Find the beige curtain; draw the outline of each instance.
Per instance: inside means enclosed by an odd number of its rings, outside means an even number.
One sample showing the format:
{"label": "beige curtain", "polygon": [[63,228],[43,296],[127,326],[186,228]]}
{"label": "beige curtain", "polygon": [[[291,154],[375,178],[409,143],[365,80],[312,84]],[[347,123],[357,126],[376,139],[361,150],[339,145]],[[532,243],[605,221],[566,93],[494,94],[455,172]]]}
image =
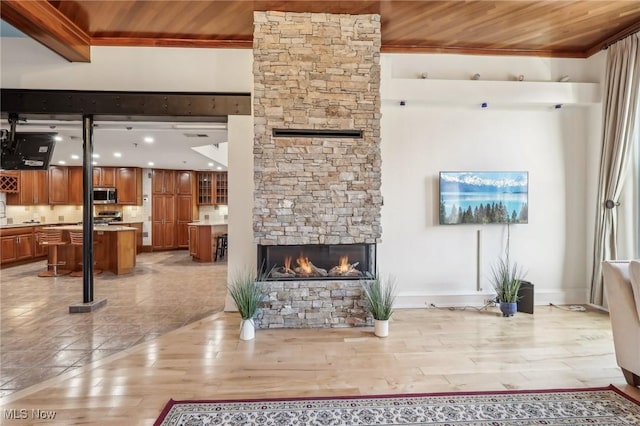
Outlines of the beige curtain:
{"label": "beige curtain", "polygon": [[[640,235],[640,121],[636,121],[636,126],[634,142],[632,149],[631,161],[629,161],[626,177],[622,189],[620,197],[620,205],[618,206],[617,253],[619,259],[640,259],[640,243],[639,239]],[[640,117],[640,110],[638,114]]]}
{"label": "beige curtain", "polygon": [[601,261],[618,258],[617,238],[618,232],[618,208],[627,170],[632,157],[632,150],[638,105],[638,95],[640,84],[640,34],[636,33],[608,47],[603,97],[603,131],[597,202],[597,209],[590,302],[597,305],[603,306],[603,293]]}

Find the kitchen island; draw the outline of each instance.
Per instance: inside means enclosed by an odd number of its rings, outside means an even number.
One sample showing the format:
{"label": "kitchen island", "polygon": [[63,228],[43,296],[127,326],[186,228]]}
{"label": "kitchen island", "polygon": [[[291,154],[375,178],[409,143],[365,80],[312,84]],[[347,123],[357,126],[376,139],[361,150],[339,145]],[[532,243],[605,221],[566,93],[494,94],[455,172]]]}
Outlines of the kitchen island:
{"label": "kitchen island", "polygon": [[189,241],[189,254],[192,256],[192,260],[198,262],[211,262],[217,260],[215,243],[219,237],[227,233],[228,225],[225,223],[218,223],[214,224],[206,222],[193,222],[188,223]]}
{"label": "kitchen island", "polygon": [[[94,256],[95,268],[105,271],[109,271],[117,275],[131,273],[136,264],[136,227],[108,225],[110,226],[94,226]],[[82,247],[68,244],[58,247],[58,262],[65,264],[64,268],[73,271],[81,270],[82,254]],[[69,226],[47,227],[42,229],[59,229],[63,231],[63,241],[70,242],[69,231],[82,231],[83,227],[79,224]],[[48,252],[48,264],[52,263],[52,250]]]}

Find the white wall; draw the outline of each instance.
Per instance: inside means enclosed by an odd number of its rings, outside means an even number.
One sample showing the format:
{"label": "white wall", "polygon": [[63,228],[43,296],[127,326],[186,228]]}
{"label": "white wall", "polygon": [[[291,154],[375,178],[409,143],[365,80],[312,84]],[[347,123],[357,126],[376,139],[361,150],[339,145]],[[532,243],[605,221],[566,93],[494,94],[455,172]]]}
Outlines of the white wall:
{"label": "white wall", "polygon": [[[253,194],[254,190],[253,169],[253,116],[229,116],[229,166],[228,170],[229,190],[228,221],[229,246],[228,263],[228,277],[230,278],[248,268],[255,268],[257,264],[257,249],[253,237]],[[225,302],[225,311],[237,310],[231,297],[228,293]]]}
{"label": "white wall", "polygon": [[[530,175],[529,224],[512,226],[512,256],[528,270],[528,279],[535,284],[536,303],[584,303],[590,270],[589,249],[592,237],[594,165],[598,160],[599,105],[569,106],[561,110],[515,105],[484,110],[464,105],[435,105],[427,102],[421,105],[384,104],[382,114],[383,192],[385,205],[382,212],[383,236],[378,258],[381,272],[395,274],[401,287],[401,305],[422,307],[426,303],[454,305],[483,302],[485,294],[492,293],[486,280],[491,263],[502,253],[505,234],[504,226],[437,226],[437,175],[440,170],[527,170]],[[252,50],[94,47],[90,64],[68,63],[29,39],[1,39],[1,87],[67,89],[252,92]],[[527,81],[555,81],[562,75],[569,74],[573,81],[598,82],[601,77],[602,53],[589,60],[451,55],[410,55],[382,54],[384,78],[415,78],[423,71],[429,72],[430,78],[465,79],[477,72],[485,79],[508,80],[521,73]],[[230,117],[229,134],[229,204],[230,272],[255,263],[251,216],[253,190],[252,165],[253,121],[251,117]],[[482,231],[481,293],[476,290],[476,241],[478,228]]]}
{"label": "white wall", "polygon": [[253,86],[252,67],[252,53],[250,49],[157,48],[149,47],[91,47],[91,63],[71,63],[54,54],[33,40],[24,38],[2,38],[0,45],[0,61],[2,65],[0,80],[3,88],[152,91],[191,91],[250,92]]}
{"label": "white wall", "polygon": [[[529,172],[529,224],[511,226],[511,257],[527,270],[527,279],[535,285],[535,304],[558,303],[585,303],[589,271],[587,260],[592,231],[587,227],[594,208],[584,182],[592,181],[590,147],[594,144],[591,131],[597,118],[593,113],[594,106],[565,105],[562,109],[517,103],[484,109],[468,105],[464,93],[459,93],[459,104],[438,104],[426,99],[422,102],[408,102],[405,106],[383,99],[382,119],[383,197],[383,237],[378,253],[378,266],[383,275],[395,275],[400,286],[399,305],[410,306],[482,304],[493,292],[488,280],[493,263],[504,253],[506,230],[504,225],[438,226],[438,171],[466,170],[477,171],[523,170]],[[528,58],[452,57],[449,62],[446,55],[388,55],[383,58],[383,86],[393,78],[417,78],[421,69],[430,64],[442,79],[469,78],[475,71],[498,80],[510,80],[509,75],[516,73],[533,76],[540,81],[556,81],[559,74],[594,78],[593,69],[586,71],[586,61]]]}

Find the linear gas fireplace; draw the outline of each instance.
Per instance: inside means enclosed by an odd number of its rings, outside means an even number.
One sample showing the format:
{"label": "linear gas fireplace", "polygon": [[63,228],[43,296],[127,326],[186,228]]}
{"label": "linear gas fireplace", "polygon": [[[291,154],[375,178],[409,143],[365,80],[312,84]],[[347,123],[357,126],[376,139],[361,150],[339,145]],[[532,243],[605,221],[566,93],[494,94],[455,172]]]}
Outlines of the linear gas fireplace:
{"label": "linear gas fireplace", "polygon": [[309,245],[258,245],[258,269],[267,280],[276,280],[280,281],[293,280],[315,280],[372,279],[375,275],[376,244],[361,244]]}

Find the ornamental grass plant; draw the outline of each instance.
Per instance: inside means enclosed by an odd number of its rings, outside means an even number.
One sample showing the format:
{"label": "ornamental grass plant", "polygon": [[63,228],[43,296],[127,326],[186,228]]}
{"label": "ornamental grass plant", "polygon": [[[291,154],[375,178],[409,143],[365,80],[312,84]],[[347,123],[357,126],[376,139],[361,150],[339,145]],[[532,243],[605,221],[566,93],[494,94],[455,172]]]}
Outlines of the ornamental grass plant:
{"label": "ornamental grass plant", "polygon": [[231,296],[233,299],[243,320],[248,320],[253,318],[256,314],[264,295],[261,285],[257,282],[258,278],[255,272],[252,269],[248,268],[236,273],[232,278],[231,281],[227,287]]}
{"label": "ornamental grass plant", "polygon": [[364,283],[363,287],[367,311],[368,310],[375,320],[389,320],[393,312],[393,304],[397,295],[395,279],[390,277],[385,280],[377,276],[374,280]]}

